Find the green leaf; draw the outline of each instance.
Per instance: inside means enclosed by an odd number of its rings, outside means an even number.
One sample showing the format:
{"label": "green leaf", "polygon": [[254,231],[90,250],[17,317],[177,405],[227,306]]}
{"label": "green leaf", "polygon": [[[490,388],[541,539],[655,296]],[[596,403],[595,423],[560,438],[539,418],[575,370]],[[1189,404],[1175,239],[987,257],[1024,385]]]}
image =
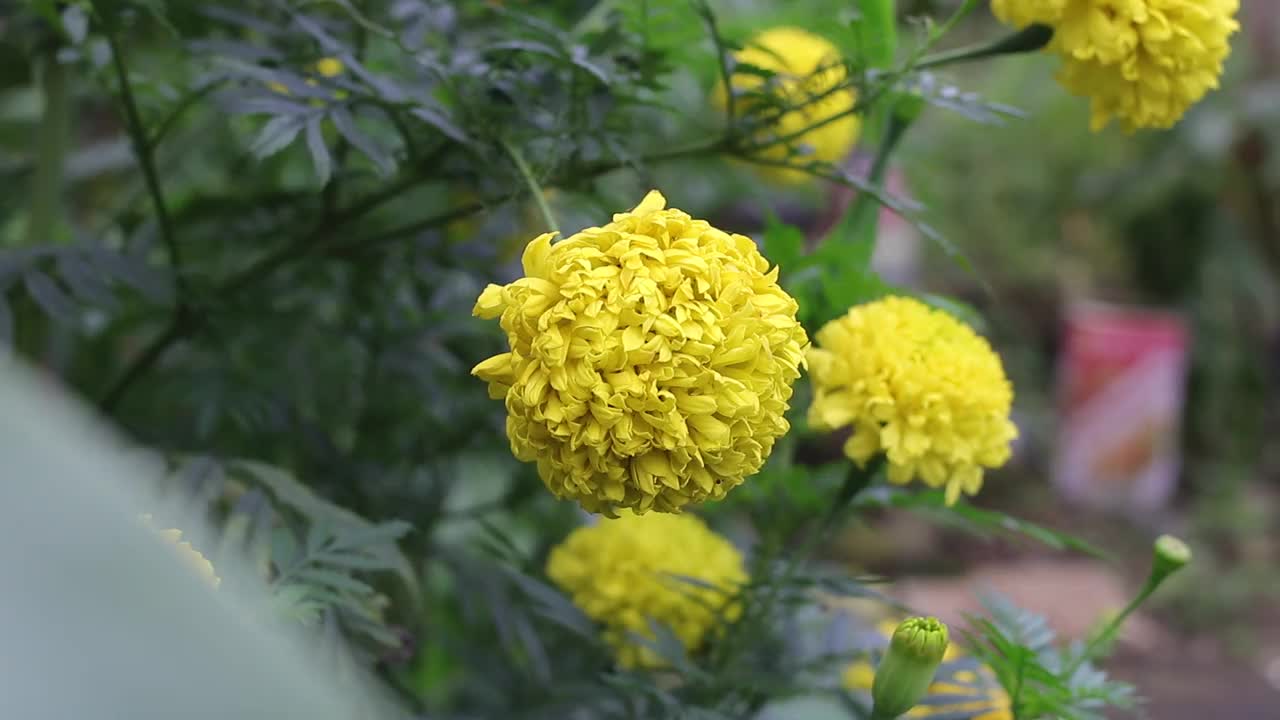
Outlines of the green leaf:
{"label": "green leaf", "polygon": [[77,307],[74,301],[48,276],[38,271],[30,270],[24,276],[24,283],[27,291],[44,312],[57,321],[71,324],[76,319]]}
{"label": "green leaf", "polygon": [[804,248],[805,237],[803,231],[796,227],[780,221],[772,211],[767,216],[764,237],[764,256],[781,269],[781,273],[785,275],[800,269]]}
{"label": "green leaf", "polygon": [[939,490],[912,492],[882,486],[866,492],[854,503],[857,508],[901,508],[919,512],[927,516],[979,534],[989,534],[993,533],[1022,535],[1055,549],[1077,551],[1105,560],[1110,559],[1108,554],[1088,542],[1068,534],[1015,518],[1002,512],[977,508],[962,500],[951,506],[946,505],[944,492]]}
{"label": "green leaf", "polygon": [[318,179],[321,185],[327,184],[330,178],[332,165],[331,157],[323,137],[322,128],[322,116],[318,116],[308,119],[306,126],[305,140]]}
{"label": "green leaf", "polygon": [[259,159],[265,159],[279,152],[291,144],[303,128],[303,123],[296,117],[276,116],[266,123],[253,142],[250,148],[251,152]]}
{"label": "green leaf", "polygon": [[81,44],[87,35],[89,23],[88,15],[82,6],[72,4],[68,6],[61,14],[62,26],[72,44],[77,45]]}
{"label": "green leaf", "polygon": [[382,177],[390,176],[395,171],[395,163],[393,159],[383,148],[357,127],[351,114],[345,107],[337,106],[332,111],[330,118],[342,136],[370,160],[375,166]]}
{"label": "green leaf", "polygon": [[892,65],[897,50],[898,42],[896,22],[896,9],[894,0],[858,0],[857,5],[861,15],[854,25],[858,45],[868,65],[875,68],[887,68]]}

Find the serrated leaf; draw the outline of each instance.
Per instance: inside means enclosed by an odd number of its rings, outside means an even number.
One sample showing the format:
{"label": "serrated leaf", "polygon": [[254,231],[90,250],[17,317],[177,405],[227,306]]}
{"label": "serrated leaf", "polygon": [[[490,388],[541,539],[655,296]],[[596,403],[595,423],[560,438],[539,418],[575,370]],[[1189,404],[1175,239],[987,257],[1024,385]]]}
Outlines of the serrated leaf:
{"label": "serrated leaf", "polygon": [[323,137],[322,128],[323,116],[314,116],[307,121],[305,141],[320,185],[326,185],[330,179],[332,166],[331,157]]}
{"label": "serrated leaf", "polygon": [[76,322],[77,307],[75,303],[53,280],[43,273],[35,270],[28,270],[23,277],[25,287],[29,294],[48,316],[60,322],[71,323]]}
{"label": "serrated leaf", "polygon": [[281,151],[293,142],[303,127],[303,121],[296,117],[277,116],[267,122],[251,145],[250,151],[259,159],[265,159]]}

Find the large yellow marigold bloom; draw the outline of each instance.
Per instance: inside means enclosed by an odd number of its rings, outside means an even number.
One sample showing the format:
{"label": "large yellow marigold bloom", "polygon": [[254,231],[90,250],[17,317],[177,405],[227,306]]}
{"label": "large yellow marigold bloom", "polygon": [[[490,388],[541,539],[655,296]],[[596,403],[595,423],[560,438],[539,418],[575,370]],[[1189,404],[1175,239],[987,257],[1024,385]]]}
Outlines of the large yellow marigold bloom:
{"label": "large yellow marigold bloom", "polygon": [[151,515],[143,514],[141,520],[175,550],[184,563],[194,570],[201,578],[215,589],[220,586],[221,580],[216,574],[213,564],[187,541],[183,540],[181,531],[177,529],[158,529],[154,526]]}
{"label": "large yellow marigold bloom", "polygon": [[578,528],[550,553],[546,569],[548,577],[569,595],[584,613],[604,627],[606,640],[615,649],[619,664],[629,668],[662,666],[661,658],[649,648],[630,637],[631,632],[652,639],[649,618],[668,627],[689,651],[697,650],[722,618],[732,622],[741,611],[731,600],[747,578],[741,555],[730,542],[708,529],[701,520],[690,514],[649,514],[640,516],[627,513],[616,519],[601,519],[596,525]]}
{"label": "large yellow marigold bloom", "polygon": [[691,503],[720,498],[762,466],[776,439],[789,429],[784,416],[808,341],[796,319],[797,303],[779,287],[776,276],[749,237],[723,232],[677,209],[665,209],[665,199],[654,190],[633,211],[615,215],[611,224],[584,230],[553,245],[551,233],[530,242],[522,257],[526,276],[506,286],[488,285],[473,310],[481,318],[500,318],[512,350],[480,362],[471,372],[489,383],[491,397],[506,400],[508,437],[517,459],[537,462],[540,477],[555,495],[576,500],[588,511],[610,514],[617,508],[676,512]]}
{"label": "large yellow marigold bloom", "polygon": [[1070,92],[1091,99],[1093,129],[1102,129],[1115,117],[1129,131],[1139,128],[1170,128],[1211,89],[1217,88],[1230,47],[1229,38],[1240,27],[1235,18],[1239,0],[992,0],[993,11],[1002,21],[1019,28],[1035,23],[1051,26],[1055,32],[1049,48],[1064,59],[1059,79]]}
{"label": "large yellow marigold bloom", "polygon": [[[765,31],[752,39],[735,57],[736,61],[774,72],[774,93],[796,109],[779,116],[766,134],[778,138],[789,137],[836,116],[843,116],[801,134],[785,143],[773,145],[759,152],[760,157],[784,161],[802,145],[810,147],[813,154],[795,159],[799,161],[818,160],[837,164],[852,150],[860,130],[860,119],[849,112],[855,107],[856,93],[852,88],[832,89],[847,81],[839,50],[824,38],[794,27],[780,27]],[[736,91],[759,90],[768,80],[758,74],[739,73],[733,76],[732,83]],[[803,171],[780,168],[764,169],[766,175],[785,183],[800,183],[811,177]],[[726,102],[724,88],[719,87],[716,98],[720,105]],[[761,108],[762,114],[775,112],[770,108]]]}
{"label": "large yellow marigold bloom", "polygon": [[819,330],[807,360],[815,391],[808,422],[820,431],[852,426],[853,432],[844,447],[846,455],[862,465],[883,451],[890,481],[903,485],[918,477],[932,487],[945,487],[947,503],[954,503],[962,492],[973,495],[981,488],[983,469],[1001,466],[1010,456],[1010,443],[1018,433],[1009,418],[1013,394],[1000,360],[986,341],[966,325],[947,314],[908,297],[891,297],[856,307]]}

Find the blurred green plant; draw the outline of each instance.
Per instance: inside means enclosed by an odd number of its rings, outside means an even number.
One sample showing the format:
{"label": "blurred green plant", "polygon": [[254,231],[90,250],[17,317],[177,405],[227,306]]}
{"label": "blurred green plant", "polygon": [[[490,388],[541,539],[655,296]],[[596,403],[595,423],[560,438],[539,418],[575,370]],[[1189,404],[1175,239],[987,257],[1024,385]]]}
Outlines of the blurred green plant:
{"label": "blurred green plant", "polygon": [[[509,460],[500,416],[468,369],[500,350],[500,338],[469,314],[486,281],[512,278],[510,235],[597,220],[658,179],[676,176],[707,201],[749,184],[756,198],[782,194],[739,168],[778,168],[857,190],[857,198],[812,250],[800,230],[774,218],[763,231],[763,245],[811,330],[851,306],[894,292],[870,267],[881,206],[900,214],[962,264],[966,257],[935,228],[923,205],[884,188],[890,160],[936,108],[995,128],[1019,111],[962,90],[939,71],[955,63],[1033,50],[1049,38],[1025,33],[954,52],[937,48],[978,5],[964,0],[944,20],[901,32],[891,0],[771,4],[768,17],[728,1],[232,0],[217,4],[30,0],[0,24],[0,65],[0,182],[28,190],[0,200],[0,339],[89,397],[136,440],[168,457],[166,489],[220,528],[215,560],[246,556],[283,616],[313,628],[335,655],[374,670],[412,712],[454,717],[765,717],[778,702],[811,695],[848,700],[835,678],[863,649],[798,640],[797,624],[816,612],[819,638],[845,630],[815,607],[821,594],[886,601],[870,582],[812,562],[834,527],[869,509],[908,509],[983,533],[1024,535],[1057,548],[1092,549],[1057,532],[964,504],[947,507],[939,494],[887,490],[878,469],[802,458],[804,445],[820,441],[802,422],[806,387],[797,391],[794,430],[762,473],[709,515],[747,550],[749,581],[734,599],[742,614],[701,651],[688,652],[669,629],[655,623],[650,649],[668,664],[662,672],[616,669],[594,623],[542,577],[547,553],[582,517],[540,491],[533,469]],[[735,59],[765,21],[805,23],[844,51],[820,71],[838,70],[841,80],[813,96],[780,91],[795,79]],[[865,176],[811,157],[804,130],[778,135],[778,118],[852,89],[872,160]],[[1062,700],[1060,685],[1026,686],[1005,668],[1043,649],[992,624],[984,655],[1026,716]],[[925,298],[972,322],[977,315],[959,301]],[[732,90],[718,113],[706,101],[717,82]],[[1089,690],[1113,687],[1086,660]],[[1119,689],[1088,701],[1124,703]],[[733,90],[742,75],[764,81]],[[739,176],[721,190],[709,178]]]}

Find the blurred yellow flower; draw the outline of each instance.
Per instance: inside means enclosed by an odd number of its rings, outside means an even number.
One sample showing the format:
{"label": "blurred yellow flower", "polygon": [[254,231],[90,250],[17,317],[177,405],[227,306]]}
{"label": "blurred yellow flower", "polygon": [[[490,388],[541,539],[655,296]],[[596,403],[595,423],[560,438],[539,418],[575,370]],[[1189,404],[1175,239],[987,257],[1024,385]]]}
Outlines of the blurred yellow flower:
{"label": "blurred yellow flower", "polygon": [[[332,57],[324,57],[309,66],[311,70],[317,73],[322,77],[330,79],[341,75],[345,69],[345,65],[339,59]],[[267,82],[267,87],[278,94],[291,95],[289,89],[282,83],[275,81]],[[333,93],[335,99],[344,100],[348,95],[347,91],[339,89]],[[315,78],[308,78],[303,81],[307,86],[314,87],[318,84]],[[317,98],[312,98],[310,104],[314,106],[321,106],[325,103]]]}
{"label": "blurred yellow flower", "polygon": [[[851,88],[834,89],[846,81],[846,74],[839,50],[826,39],[798,28],[778,27],[759,34],[735,55],[736,62],[775,72],[773,94],[788,106],[797,108],[781,115],[759,139],[762,143],[770,136],[782,138],[798,135],[787,142],[770,146],[758,153],[762,157],[782,162],[804,145],[813,151],[807,156],[794,158],[795,162],[820,161],[838,163],[851,151],[857,140],[861,124],[859,118],[850,112],[855,106],[857,92]],[[735,73],[731,81],[736,93],[761,90],[769,80],[756,73]],[[782,168],[766,168],[764,174],[782,183],[800,183],[811,179],[804,171]],[[722,106],[728,101],[722,85],[716,93],[716,102]],[[767,115],[775,110],[761,107],[760,112]],[[750,98],[741,103],[749,110]]]}
{"label": "blurred yellow flower", "polygon": [[1102,129],[1114,118],[1129,132],[1139,128],[1170,128],[1211,89],[1218,87],[1224,61],[1230,52],[1229,37],[1240,28],[1235,18],[1239,0],[992,0],[993,11],[1003,21],[1019,29],[1035,22],[1053,27],[1055,35],[1047,48],[1064,58],[1059,80],[1071,93],[1091,99],[1093,130]]}
{"label": "blurred yellow flower", "polygon": [[345,70],[345,66],[339,59],[332,57],[326,57],[317,61],[314,65],[315,70],[323,77],[328,78],[332,78],[338,76]]}
{"label": "blurred yellow flower", "polygon": [[733,545],[707,528],[701,520],[690,514],[649,514],[641,516],[627,513],[616,519],[601,519],[596,525],[578,528],[550,553],[546,570],[551,581],[564,590],[587,616],[604,626],[604,635],[623,667],[658,667],[664,664],[656,652],[628,637],[630,633],[653,639],[649,618],[669,627],[689,652],[697,650],[722,619],[730,623],[740,615],[740,608],[729,601],[747,579],[742,557]]}
{"label": "blurred yellow flower", "polygon": [[653,190],[633,211],[618,214],[605,226],[583,230],[553,245],[551,232],[533,239],[523,253],[524,277],[506,286],[488,285],[472,311],[481,318],[500,318],[511,350],[479,363],[471,372],[489,383],[490,397],[506,400],[508,436],[516,458],[537,462],[540,477],[555,496],[577,500],[586,511],[611,514],[618,508],[675,512],[690,504],[721,497],[760,469],[776,439],[789,429],[784,416],[808,341],[796,318],[797,304],[778,284],[777,276],[749,237],[724,232],[677,209],[667,209],[663,195]]}
{"label": "blurred yellow flower", "polygon": [[854,431],[843,447],[848,456],[863,466],[881,451],[887,459],[889,481],[903,485],[918,477],[931,487],[945,487],[947,504],[955,503],[961,492],[972,495],[981,489],[983,468],[996,468],[1007,461],[1017,431],[1009,418],[1013,393],[999,358],[984,339],[954,317],[911,298],[891,297],[856,307],[819,330],[807,357],[815,395],[808,415],[811,426],[823,431],[851,426]]}
{"label": "blurred yellow flower", "polygon": [[140,517],[145,524],[157,533],[163,540],[174,548],[182,560],[215,589],[220,585],[221,580],[216,574],[214,567],[211,562],[198,551],[187,541],[182,540],[182,534],[180,530],[174,529],[156,529],[153,523],[151,515],[145,514]]}

